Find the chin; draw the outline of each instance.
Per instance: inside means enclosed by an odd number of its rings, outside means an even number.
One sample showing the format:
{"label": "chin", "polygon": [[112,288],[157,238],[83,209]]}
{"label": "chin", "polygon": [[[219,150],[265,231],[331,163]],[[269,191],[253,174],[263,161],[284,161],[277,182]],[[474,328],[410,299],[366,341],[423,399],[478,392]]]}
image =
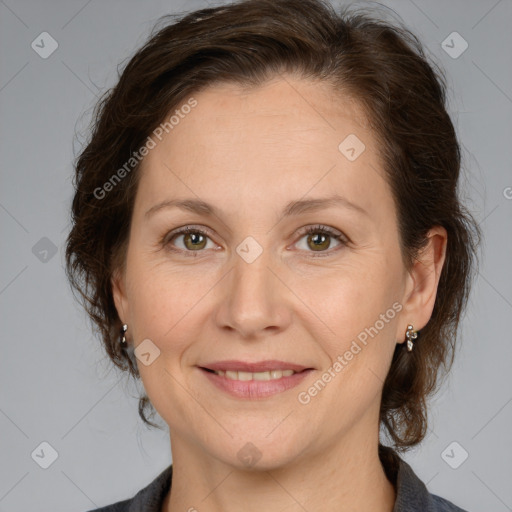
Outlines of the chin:
{"label": "chin", "polygon": [[[244,430],[244,436],[233,439],[226,440],[226,444],[222,446],[217,446],[216,455],[219,460],[239,470],[256,471],[266,471],[278,469],[295,462],[302,452],[301,445],[297,442],[301,437],[290,436],[285,430],[280,436],[274,435],[275,433],[268,435],[271,429],[265,433],[257,434],[251,434],[249,430]],[[226,453],[231,455],[226,459]]]}

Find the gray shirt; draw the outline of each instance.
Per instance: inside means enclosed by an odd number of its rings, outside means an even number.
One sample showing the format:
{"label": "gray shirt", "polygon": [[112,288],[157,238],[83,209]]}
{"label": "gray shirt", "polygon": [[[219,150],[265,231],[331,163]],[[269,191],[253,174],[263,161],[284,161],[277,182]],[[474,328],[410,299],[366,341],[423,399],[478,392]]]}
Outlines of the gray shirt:
{"label": "gray shirt", "polygon": [[[429,493],[425,485],[417,476],[409,465],[391,448],[379,445],[379,456],[389,480],[394,484],[397,495],[393,512],[467,512],[445,499]],[[150,483],[131,498],[97,509],[87,512],[160,512],[166,495],[171,486],[172,476],[172,464],[164,470]]]}

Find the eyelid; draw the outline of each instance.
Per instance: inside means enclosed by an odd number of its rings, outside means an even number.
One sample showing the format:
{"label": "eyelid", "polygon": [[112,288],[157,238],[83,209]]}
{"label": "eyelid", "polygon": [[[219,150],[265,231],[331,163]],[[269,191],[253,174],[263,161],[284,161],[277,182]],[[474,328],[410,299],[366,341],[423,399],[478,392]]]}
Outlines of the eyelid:
{"label": "eyelid", "polygon": [[335,237],[338,237],[347,243],[349,242],[348,237],[342,232],[336,229],[326,225],[320,224],[316,224],[312,225],[309,225],[302,228],[298,232],[301,236],[308,233],[322,231],[320,232],[325,232]]}
{"label": "eyelid", "polygon": [[[167,245],[175,236],[185,234],[188,232],[197,232],[205,235],[212,239],[213,231],[208,228],[204,226],[200,225],[189,224],[172,230],[164,235],[161,241],[162,245]],[[192,251],[186,251],[189,252],[194,252]]]}

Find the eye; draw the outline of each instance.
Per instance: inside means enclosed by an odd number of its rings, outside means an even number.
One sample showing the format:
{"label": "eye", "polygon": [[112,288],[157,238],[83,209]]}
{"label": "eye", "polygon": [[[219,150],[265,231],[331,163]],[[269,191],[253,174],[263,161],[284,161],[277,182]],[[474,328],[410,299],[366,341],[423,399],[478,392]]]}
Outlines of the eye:
{"label": "eye", "polygon": [[[206,247],[208,237],[208,232],[201,228],[192,226],[186,226],[186,227],[172,232],[165,236],[162,242],[163,246],[170,247],[170,250],[185,252],[183,253],[199,252]],[[180,238],[178,237],[183,237],[182,241],[184,248],[173,248],[171,242]],[[187,256],[197,256],[194,254],[187,254]]]}
{"label": "eye", "polygon": [[325,250],[331,245],[331,240],[333,239],[338,242],[340,246],[344,246],[347,244],[347,240],[342,233],[323,225],[318,225],[314,226],[310,226],[303,231],[303,235],[301,239],[307,236],[306,241],[306,250],[311,249],[313,250],[309,252],[320,253],[318,254],[312,254],[313,257],[321,257],[330,255],[333,251],[329,251]]}

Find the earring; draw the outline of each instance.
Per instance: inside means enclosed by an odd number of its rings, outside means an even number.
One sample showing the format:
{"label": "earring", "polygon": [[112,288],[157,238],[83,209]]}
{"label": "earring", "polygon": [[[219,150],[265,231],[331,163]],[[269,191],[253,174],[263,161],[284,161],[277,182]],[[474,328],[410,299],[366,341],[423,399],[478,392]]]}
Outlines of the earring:
{"label": "earring", "polygon": [[407,351],[411,352],[413,348],[413,340],[417,339],[418,335],[418,332],[414,330],[412,325],[408,325],[406,333],[407,343]]}
{"label": "earring", "polygon": [[129,325],[125,324],[122,326],[121,333],[121,338],[120,343],[122,344],[126,344],[126,339],[125,334],[128,328],[128,326]]}

